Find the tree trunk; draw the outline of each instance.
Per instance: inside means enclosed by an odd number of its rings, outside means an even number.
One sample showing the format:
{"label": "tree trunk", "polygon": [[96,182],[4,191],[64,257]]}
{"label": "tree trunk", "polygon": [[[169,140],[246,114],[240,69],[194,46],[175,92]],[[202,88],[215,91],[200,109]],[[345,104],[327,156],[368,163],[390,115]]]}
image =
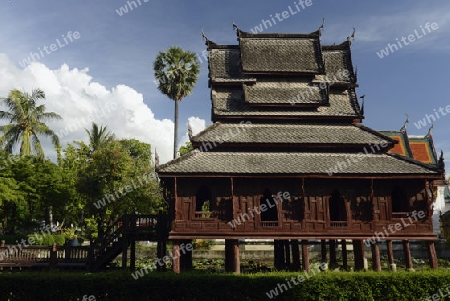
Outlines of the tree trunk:
{"label": "tree trunk", "polygon": [[174,144],[173,159],[177,158],[176,157],[177,151],[178,130],[178,105],[179,105],[177,100],[175,100],[174,120]]}

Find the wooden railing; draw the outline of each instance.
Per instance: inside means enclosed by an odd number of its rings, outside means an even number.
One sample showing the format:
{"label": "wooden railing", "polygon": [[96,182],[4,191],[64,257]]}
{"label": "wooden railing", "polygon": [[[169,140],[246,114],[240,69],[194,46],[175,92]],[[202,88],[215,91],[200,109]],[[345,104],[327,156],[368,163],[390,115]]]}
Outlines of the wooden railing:
{"label": "wooden railing", "polygon": [[344,228],[348,227],[348,222],[346,221],[330,221],[329,224],[330,227],[337,228]]}
{"label": "wooden railing", "polygon": [[0,247],[0,267],[12,267],[16,266],[18,267],[27,266],[31,267],[40,265],[49,266],[55,266],[67,264],[80,264],[80,266],[85,266],[89,260],[89,254],[90,246],[84,246],[75,247],[69,246],[57,246],[55,242],[52,246],[21,246],[20,248],[16,245],[8,245],[2,244]]}
{"label": "wooden railing", "polygon": [[393,218],[397,219],[406,218],[408,217],[410,213],[408,212],[392,212],[392,218],[395,219]]}
{"label": "wooden railing", "polygon": [[217,217],[217,212],[213,211],[207,211],[209,212],[203,211],[197,211],[194,213],[194,217],[197,219],[202,218],[213,218]]}
{"label": "wooden railing", "polygon": [[261,221],[260,224],[261,227],[264,228],[270,228],[277,227],[279,226],[279,222],[277,221]]}

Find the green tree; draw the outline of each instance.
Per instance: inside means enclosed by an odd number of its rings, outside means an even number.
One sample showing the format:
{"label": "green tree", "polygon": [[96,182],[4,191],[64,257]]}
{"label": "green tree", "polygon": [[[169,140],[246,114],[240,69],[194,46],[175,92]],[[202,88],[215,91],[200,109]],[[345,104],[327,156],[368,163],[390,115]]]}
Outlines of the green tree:
{"label": "green tree", "polygon": [[3,104],[7,106],[8,111],[0,111],[0,119],[9,121],[9,125],[0,126],[0,130],[3,134],[0,138],[0,144],[7,152],[12,153],[14,146],[20,143],[20,154],[26,156],[36,154],[40,160],[44,160],[44,153],[38,136],[43,136],[50,137],[52,142],[57,150],[59,147],[59,139],[55,132],[48,127],[44,122],[62,119],[61,116],[53,112],[46,112],[45,105],[37,105],[41,100],[45,99],[45,94],[41,89],[36,89],[30,94],[14,89],[9,93],[8,97],[2,100]]}
{"label": "green tree", "polygon": [[86,132],[89,136],[89,145],[91,149],[91,153],[92,153],[114,140],[114,135],[109,131],[108,131],[106,127],[100,126],[100,129],[96,123],[92,123],[92,127],[91,130],[85,129]]}
{"label": "green tree", "polygon": [[158,83],[158,89],[164,94],[174,101],[175,106],[174,113],[174,139],[173,158],[176,157],[178,134],[178,104],[182,99],[191,94],[199,75],[200,65],[196,57],[195,53],[189,51],[185,51],[179,47],[174,46],[169,48],[166,52],[159,52],[154,63],[154,73]]}
{"label": "green tree", "polygon": [[194,149],[191,142],[189,141],[187,142],[186,142],[184,146],[181,146],[179,150],[180,154],[180,156],[182,156],[190,152],[191,151],[195,150]]}

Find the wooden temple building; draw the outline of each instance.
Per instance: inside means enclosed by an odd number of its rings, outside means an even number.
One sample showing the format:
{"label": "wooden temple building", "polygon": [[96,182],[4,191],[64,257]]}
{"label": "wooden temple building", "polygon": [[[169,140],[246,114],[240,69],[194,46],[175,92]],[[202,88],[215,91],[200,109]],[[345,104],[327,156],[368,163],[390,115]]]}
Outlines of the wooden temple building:
{"label": "wooden temple building", "polygon": [[[322,260],[327,260],[328,251],[330,263],[336,263],[336,245],[342,243],[344,268],[347,264],[347,241],[352,241],[356,270],[364,268],[364,245],[371,246],[373,270],[381,270],[379,243],[387,244],[389,262],[394,263],[392,241],[402,241],[407,268],[413,268],[410,249],[410,240],[425,241],[428,248],[431,268],[438,268],[434,243],[437,239],[432,227],[433,181],[443,179],[444,171],[443,157],[437,158],[431,140],[429,156],[425,159],[423,146],[427,138],[418,145],[402,131],[382,132],[376,131],[361,124],[364,117],[364,105],[359,103],[355,89],[358,85],[351,57],[351,38],[339,45],[327,46],[321,44],[321,30],[307,34],[251,34],[237,29],[238,45],[218,45],[207,39],[207,48],[209,55],[209,84],[211,91],[213,125],[190,138],[195,150],[156,168],[160,180],[170,193],[171,219],[169,239],[173,241],[173,253],[179,253],[180,246],[194,239],[225,239],[225,267],[227,271],[240,272],[239,239],[274,239],[274,261],[276,267],[310,271],[308,246],[312,241],[321,242]],[[192,258],[187,255],[174,259],[173,268],[176,272],[190,267]]]}

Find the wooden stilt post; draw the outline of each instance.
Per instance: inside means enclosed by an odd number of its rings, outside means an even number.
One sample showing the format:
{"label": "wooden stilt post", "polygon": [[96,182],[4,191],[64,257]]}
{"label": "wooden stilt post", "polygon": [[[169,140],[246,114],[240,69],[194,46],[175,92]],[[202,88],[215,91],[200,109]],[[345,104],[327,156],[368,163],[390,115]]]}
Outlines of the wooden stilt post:
{"label": "wooden stilt post", "polygon": [[187,271],[192,270],[192,252],[190,252],[186,251],[186,246],[191,245],[192,245],[192,240],[184,240],[180,243],[184,246],[183,247],[182,249],[180,244],[180,246],[181,252],[180,257],[181,255],[180,266],[181,271]]}
{"label": "wooden stilt post", "polygon": [[327,262],[327,251],[326,240],[321,240],[321,262],[323,263]]}
{"label": "wooden stilt post", "polygon": [[293,261],[293,270],[296,271],[300,271],[301,267],[300,256],[299,243],[297,239],[293,240],[291,240],[292,253]]}
{"label": "wooden stilt post", "polygon": [[433,269],[437,269],[438,268],[437,253],[436,255],[435,245],[434,241],[429,241],[427,242],[428,246],[428,250],[430,267]]}
{"label": "wooden stilt post", "polygon": [[175,273],[180,273],[181,271],[181,263],[180,265],[181,258],[182,257],[177,254],[180,254],[180,241],[178,240],[177,240],[173,241],[172,253],[173,255],[172,261],[173,271]]}
{"label": "wooden stilt post", "polygon": [[406,264],[406,268],[409,270],[414,270],[413,267],[412,259],[411,255],[410,244],[409,240],[404,240],[403,242],[404,252]]}
{"label": "wooden stilt post", "polygon": [[330,252],[330,268],[332,269],[336,268],[338,264],[337,265],[336,247],[336,240],[332,239],[329,240]]}
{"label": "wooden stilt post", "polygon": [[357,239],[353,240],[354,255],[355,261],[355,271],[359,271],[364,269],[364,244],[363,240],[360,240]]}
{"label": "wooden stilt post", "polygon": [[136,240],[134,239],[133,238],[131,242],[130,255],[130,269],[131,271],[135,271],[136,261]]}
{"label": "wooden stilt post", "polygon": [[374,271],[381,271],[380,255],[379,246],[377,242],[376,242],[371,245],[372,253],[372,266]]}
{"label": "wooden stilt post", "polygon": [[284,246],[285,256],[285,260],[284,265],[286,269],[290,269],[291,263],[291,258],[290,245],[290,241],[288,240],[284,240]]}
{"label": "wooden stilt post", "polygon": [[393,246],[393,241],[391,240],[387,240],[386,243],[387,246],[388,260],[389,265],[392,266],[392,264],[394,264]]}
{"label": "wooden stilt post", "polygon": [[279,241],[274,239],[274,266],[276,270],[281,270],[279,262],[280,261],[279,256]]}
{"label": "wooden stilt post", "polygon": [[342,250],[343,268],[344,270],[348,270],[348,260],[347,247],[347,243],[346,239],[342,239],[341,242]]}
{"label": "wooden stilt post", "polygon": [[128,243],[128,238],[126,237],[123,238],[122,247],[122,269],[126,269],[127,268],[127,264],[128,258],[127,259]]}
{"label": "wooden stilt post", "polygon": [[279,261],[280,270],[284,270],[286,268],[285,263],[285,247],[284,240],[280,240],[279,243],[279,250],[278,248],[279,253],[279,257],[280,263]]}
{"label": "wooden stilt post", "polygon": [[231,246],[232,258],[232,272],[239,274],[240,272],[240,255],[239,244],[239,240],[236,239],[231,241],[232,247]]}
{"label": "wooden stilt post", "polygon": [[308,245],[308,240],[303,240],[303,238],[301,242],[302,246],[302,256],[303,270],[307,272],[310,272],[309,254]]}

